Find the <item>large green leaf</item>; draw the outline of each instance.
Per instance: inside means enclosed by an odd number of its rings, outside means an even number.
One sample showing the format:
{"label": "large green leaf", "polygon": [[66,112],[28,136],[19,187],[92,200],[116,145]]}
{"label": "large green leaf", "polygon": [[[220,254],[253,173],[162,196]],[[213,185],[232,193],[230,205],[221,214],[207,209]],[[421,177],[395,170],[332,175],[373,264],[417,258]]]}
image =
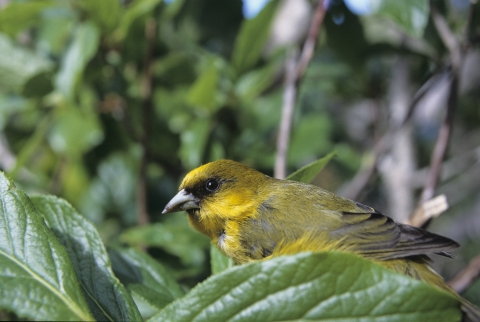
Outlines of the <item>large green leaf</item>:
{"label": "large green leaf", "polygon": [[255,65],[259,59],[269,35],[271,26],[279,1],[275,0],[269,2],[255,18],[243,22],[239,33],[236,39],[232,59],[232,63],[234,67],[239,75]]}
{"label": "large green leaf", "polygon": [[21,317],[38,320],[93,320],[83,295],[73,267],[67,252],[53,232],[48,229],[42,217],[35,209],[33,205],[25,193],[16,189],[14,185],[0,172],[0,308],[13,312]]}
{"label": "large green leaf", "polygon": [[174,300],[183,296],[184,292],[169,271],[168,271],[159,263],[147,255],[133,249],[121,249],[117,248],[109,251],[110,256],[115,274],[126,286],[132,293],[133,297],[148,303],[149,306],[155,308],[156,312],[161,309]]}
{"label": "large green leaf", "polygon": [[310,183],[318,174],[328,163],[335,155],[337,153],[334,151],[324,157],[305,166],[291,174],[285,179],[292,180],[301,182],[306,183]]}
{"label": "large green leaf", "polygon": [[326,321],[459,321],[461,316],[459,301],[455,296],[432,286],[386,269],[374,263],[351,254],[336,252],[303,253],[235,267],[220,274],[215,275],[196,287],[184,297],[172,303],[148,321],[210,321],[305,321],[309,320]]}
{"label": "large green leaf", "polygon": [[45,218],[49,227],[66,248],[72,262],[76,275],[79,279],[90,309],[97,321],[126,321],[141,320],[141,316],[133,300],[125,288],[114,275],[112,271],[109,258],[101,239],[95,227],[89,222],[64,200],[53,196],[35,196],[31,198],[35,207]]}

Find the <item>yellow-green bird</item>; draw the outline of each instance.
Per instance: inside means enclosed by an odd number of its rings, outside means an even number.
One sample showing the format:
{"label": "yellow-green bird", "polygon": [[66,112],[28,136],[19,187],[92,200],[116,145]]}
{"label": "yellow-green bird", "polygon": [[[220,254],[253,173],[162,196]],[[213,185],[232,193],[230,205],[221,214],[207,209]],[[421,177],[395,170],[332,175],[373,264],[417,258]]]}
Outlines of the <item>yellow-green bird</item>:
{"label": "yellow-green bird", "polygon": [[[290,254],[306,251],[327,251],[332,250],[350,252],[364,257],[392,270],[426,282],[440,288],[456,294],[428,265],[429,259],[427,255],[432,253],[452,257],[447,251],[459,247],[456,242],[448,238],[411,226],[397,223],[369,206],[347,199],[313,185],[292,181],[275,179],[242,164],[231,160],[219,160],[199,167],[187,174],[180,186],[180,191],[166,206],[163,213],[185,210],[188,215],[188,220],[193,227],[210,238],[212,243],[235,262],[241,264],[285,254]],[[480,310],[460,296],[466,321],[480,321]]]}

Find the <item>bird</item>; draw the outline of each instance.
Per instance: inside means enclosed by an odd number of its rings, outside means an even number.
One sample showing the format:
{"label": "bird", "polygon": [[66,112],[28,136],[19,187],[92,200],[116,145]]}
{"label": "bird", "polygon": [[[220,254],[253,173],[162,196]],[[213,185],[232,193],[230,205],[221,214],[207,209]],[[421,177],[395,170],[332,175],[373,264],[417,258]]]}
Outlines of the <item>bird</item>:
{"label": "bird", "polygon": [[316,186],[295,181],[276,179],[238,162],[230,160],[218,160],[203,165],[189,172],[180,184],[179,191],[165,207],[162,213],[186,211],[189,223],[195,229],[210,238],[212,243],[237,264],[243,264],[254,261],[264,260],[280,255],[293,254],[305,251],[340,251],[352,253],[377,263],[389,269],[409,276],[455,294],[460,299],[465,317],[465,321],[480,321],[480,310],[468,301],[462,298],[444,282],[443,278],[430,267],[430,254],[452,257],[449,251],[458,248],[459,244],[450,239],[413,226],[399,223],[371,207],[340,196]]}

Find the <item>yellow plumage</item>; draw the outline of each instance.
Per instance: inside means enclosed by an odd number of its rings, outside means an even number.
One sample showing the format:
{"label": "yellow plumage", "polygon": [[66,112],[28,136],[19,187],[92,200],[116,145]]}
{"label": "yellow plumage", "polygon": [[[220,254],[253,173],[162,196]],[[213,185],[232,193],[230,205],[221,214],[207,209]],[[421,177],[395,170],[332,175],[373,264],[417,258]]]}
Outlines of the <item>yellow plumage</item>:
{"label": "yellow plumage", "polygon": [[[353,253],[378,263],[387,268],[423,281],[454,293],[444,282],[442,278],[428,266],[428,254],[436,253],[445,256],[451,256],[445,251],[459,247],[457,243],[449,239],[412,226],[399,224],[372,208],[351,200],[339,196],[315,186],[292,181],[274,179],[239,163],[227,160],[220,160],[202,166],[191,171],[184,179],[180,187],[180,191],[165,208],[164,213],[182,210],[186,210],[190,224],[196,229],[210,238],[213,244],[233,260],[240,264],[284,254],[292,254],[304,251],[341,251]],[[467,320],[480,321],[480,311],[462,298],[463,308],[467,313]]]}

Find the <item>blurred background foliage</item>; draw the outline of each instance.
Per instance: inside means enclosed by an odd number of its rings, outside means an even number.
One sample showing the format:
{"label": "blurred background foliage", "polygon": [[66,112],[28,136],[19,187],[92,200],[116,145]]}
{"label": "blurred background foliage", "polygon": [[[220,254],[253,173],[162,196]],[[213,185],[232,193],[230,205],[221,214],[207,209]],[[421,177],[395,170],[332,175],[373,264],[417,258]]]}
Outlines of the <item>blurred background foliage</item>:
{"label": "blurred background foliage", "polygon": [[[276,153],[276,141],[282,106],[284,66],[289,52],[304,42],[315,3],[305,0],[242,1],[238,0],[0,0],[0,167],[24,191],[54,194],[66,199],[96,225],[106,244],[113,246],[124,243],[144,249],[169,268],[187,289],[210,275],[208,239],[189,228],[184,214],[161,215],[164,206],[175,193],[185,173],[203,163],[222,158],[235,159],[272,176]],[[313,183],[370,205],[402,222],[414,209],[425,182],[430,159],[446,110],[450,55],[433,24],[428,1],[351,1],[331,0],[313,58],[299,84],[287,161],[289,173],[335,150],[337,155]],[[462,244],[455,260],[437,260],[436,267],[448,280],[480,253],[480,97],[479,4],[471,7],[468,0],[434,1],[454,34],[468,46],[459,76],[460,84],[450,145],[436,194],[446,193],[450,209],[430,225],[429,230],[451,237]],[[372,162],[376,142],[406,115],[415,93],[426,83],[430,84],[404,129],[394,139],[389,150],[382,154],[359,192],[352,192],[353,178]],[[465,297],[480,305],[480,283],[477,279],[466,292]],[[250,5],[261,3],[259,12],[249,11]]]}

